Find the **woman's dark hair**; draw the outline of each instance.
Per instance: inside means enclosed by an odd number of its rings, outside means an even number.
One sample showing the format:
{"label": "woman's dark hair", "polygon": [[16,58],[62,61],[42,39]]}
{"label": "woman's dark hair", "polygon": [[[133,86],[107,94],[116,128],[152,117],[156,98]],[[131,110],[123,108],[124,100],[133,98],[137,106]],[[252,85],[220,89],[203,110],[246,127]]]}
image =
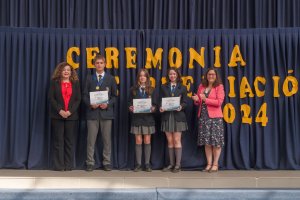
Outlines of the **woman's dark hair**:
{"label": "woman's dark hair", "polygon": [[142,72],[144,72],[147,79],[146,81],[145,90],[146,94],[150,95],[152,94],[154,90],[152,86],[151,88],[150,77],[149,73],[147,69],[140,69],[137,74],[136,81],[135,85],[133,87],[133,91],[132,91],[134,95],[136,95],[136,91],[140,86],[139,78]]}
{"label": "woman's dark hair", "polygon": [[56,81],[60,81],[62,77],[62,72],[65,66],[70,66],[71,72],[70,81],[73,82],[77,81],[79,80],[76,72],[70,64],[66,62],[62,62],[60,63],[56,66],[56,67],[54,71],[51,79]]}
{"label": "woman's dark hair", "polygon": [[179,70],[177,69],[179,68],[171,67],[167,70],[166,83],[167,84],[171,83],[170,82],[169,76],[169,72],[172,70],[176,72],[177,76],[176,82],[178,83],[182,83],[181,74]]}
{"label": "woman's dark hair", "polygon": [[216,75],[216,79],[214,83],[213,82],[213,87],[216,87],[220,85],[221,83],[222,85],[222,82],[219,74],[215,68],[211,67],[210,66],[206,72],[202,80],[202,85],[205,87],[209,86],[208,85],[207,74],[208,76],[209,71],[214,71]]}

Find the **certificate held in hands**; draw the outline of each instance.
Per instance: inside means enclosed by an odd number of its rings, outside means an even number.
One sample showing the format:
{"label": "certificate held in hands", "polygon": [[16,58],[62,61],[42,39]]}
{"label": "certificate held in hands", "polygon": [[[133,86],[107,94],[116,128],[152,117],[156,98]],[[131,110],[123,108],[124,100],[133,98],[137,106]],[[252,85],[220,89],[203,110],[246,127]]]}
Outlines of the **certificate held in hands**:
{"label": "certificate held in hands", "polygon": [[148,98],[144,99],[133,99],[133,104],[134,110],[133,108],[133,113],[151,113],[151,109],[152,105],[151,98]]}
{"label": "certificate held in hands", "polygon": [[172,111],[177,110],[180,106],[180,97],[168,97],[166,98],[162,98],[162,109],[164,109],[166,111]]}
{"label": "certificate held in hands", "polygon": [[106,103],[108,104],[109,101],[108,96],[108,91],[96,91],[94,92],[90,92],[90,101],[91,105],[95,104],[99,104]]}

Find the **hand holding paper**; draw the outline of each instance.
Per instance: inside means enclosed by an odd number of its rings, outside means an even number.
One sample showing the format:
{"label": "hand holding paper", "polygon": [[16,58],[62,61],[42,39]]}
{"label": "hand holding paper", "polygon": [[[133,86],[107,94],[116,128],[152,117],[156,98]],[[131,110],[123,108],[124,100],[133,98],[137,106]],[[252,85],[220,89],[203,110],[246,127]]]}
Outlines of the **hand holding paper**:
{"label": "hand holding paper", "polygon": [[109,100],[108,95],[108,91],[96,91],[94,92],[90,92],[90,103],[91,105],[96,104],[105,104],[103,103],[107,104]]}
{"label": "hand holding paper", "polygon": [[165,111],[173,111],[178,109],[179,107],[180,109],[180,97],[169,97],[165,98],[162,98],[162,106],[161,108]]}
{"label": "hand holding paper", "polygon": [[151,102],[151,98],[146,98],[148,99],[133,99],[133,112],[136,113],[150,113],[151,111],[152,104]]}

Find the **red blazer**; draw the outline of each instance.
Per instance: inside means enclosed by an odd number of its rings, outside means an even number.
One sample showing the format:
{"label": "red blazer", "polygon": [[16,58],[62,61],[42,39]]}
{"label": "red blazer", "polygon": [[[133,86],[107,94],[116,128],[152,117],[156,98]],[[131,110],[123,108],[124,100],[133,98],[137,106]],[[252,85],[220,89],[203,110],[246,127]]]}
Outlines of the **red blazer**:
{"label": "red blazer", "polygon": [[[224,88],[224,87],[221,83],[219,86],[215,87],[212,88],[209,94],[208,98],[206,98],[205,102],[207,106],[209,118],[218,118],[223,117],[222,109],[221,106],[224,100],[225,95]],[[200,97],[200,94],[203,94],[205,89],[205,87],[200,84],[197,93],[199,100],[200,101],[194,101],[194,104],[199,106],[198,113],[198,115],[196,116],[200,117],[202,101]]]}

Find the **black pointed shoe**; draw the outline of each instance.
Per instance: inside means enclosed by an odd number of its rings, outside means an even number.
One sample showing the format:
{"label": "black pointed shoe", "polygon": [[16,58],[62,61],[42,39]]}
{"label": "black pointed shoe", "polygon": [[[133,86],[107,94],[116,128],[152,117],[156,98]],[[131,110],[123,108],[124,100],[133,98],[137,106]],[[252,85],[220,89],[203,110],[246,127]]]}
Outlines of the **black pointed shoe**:
{"label": "black pointed shoe", "polygon": [[146,164],[145,167],[145,171],[147,172],[151,172],[152,170],[151,165],[150,164]]}
{"label": "black pointed shoe", "polygon": [[138,172],[142,170],[141,165],[136,165],[136,166],[133,171],[136,172]]}

